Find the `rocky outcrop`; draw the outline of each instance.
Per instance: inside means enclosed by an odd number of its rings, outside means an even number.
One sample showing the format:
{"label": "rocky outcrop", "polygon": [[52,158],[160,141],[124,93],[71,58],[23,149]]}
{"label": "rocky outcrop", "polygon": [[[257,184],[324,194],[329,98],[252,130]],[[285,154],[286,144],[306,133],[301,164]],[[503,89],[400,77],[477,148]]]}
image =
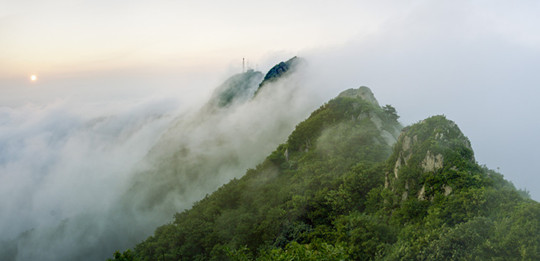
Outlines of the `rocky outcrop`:
{"label": "rocky outcrop", "polygon": [[442,154],[439,154],[435,155],[428,150],[427,154],[422,162],[422,167],[425,172],[434,171],[441,169],[443,166],[443,158]]}
{"label": "rocky outcrop", "polygon": [[406,135],[402,135],[399,139],[401,143],[401,148],[395,161],[393,169],[394,178],[397,179],[399,178],[399,174],[400,170],[401,167],[408,164],[408,162],[412,156],[412,146],[413,142],[417,142],[417,137],[416,135],[412,138]]}
{"label": "rocky outcrop", "polygon": [[355,98],[359,97],[377,106],[377,107],[381,107],[380,106],[374,95],[371,90],[368,87],[362,86],[360,88],[356,89],[351,89],[353,88],[344,91],[339,94],[338,97],[350,97]]}
{"label": "rocky outcrop", "polygon": [[451,194],[453,190],[452,187],[449,186],[445,184],[444,186],[443,184],[444,195],[447,196]]}
{"label": "rocky outcrop", "polygon": [[385,179],[385,187],[400,195],[402,201],[407,200],[409,196],[414,195],[420,200],[425,200],[431,198],[438,193],[448,197],[456,188],[451,183],[461,184],[453,179],[459,178],[461,169],[465,169],[475,162],[469,140],[462,134],[456,124],[442,116],[435,116],[403,129],[401,134],[394,148],[393,156],[389,158],[387,173]]}

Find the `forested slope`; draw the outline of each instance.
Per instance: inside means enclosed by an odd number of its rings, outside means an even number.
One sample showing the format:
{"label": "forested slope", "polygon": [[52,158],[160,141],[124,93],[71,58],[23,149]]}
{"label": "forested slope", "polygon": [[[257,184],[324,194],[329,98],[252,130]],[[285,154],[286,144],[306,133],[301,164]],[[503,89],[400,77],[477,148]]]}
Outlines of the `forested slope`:
{"label": "forested slope", "polygon": [[159,227],[151,237],[124,253],[115,253],[114,260],[346,260],[540,260],[540,204],[529,199],[498,173],[479,165],[475,160],[469,141],[454,123],[443,116],[434,116],[402,130],[395,109],[390,106],[380,107],[368,88],[362,87],[356,90],[347,90],[312,113],[308,119],[299,124],[286,141],[254,169],[250,169],[242,178],[233,180],[195,204],[191,209],[176,214],[172,223]]}

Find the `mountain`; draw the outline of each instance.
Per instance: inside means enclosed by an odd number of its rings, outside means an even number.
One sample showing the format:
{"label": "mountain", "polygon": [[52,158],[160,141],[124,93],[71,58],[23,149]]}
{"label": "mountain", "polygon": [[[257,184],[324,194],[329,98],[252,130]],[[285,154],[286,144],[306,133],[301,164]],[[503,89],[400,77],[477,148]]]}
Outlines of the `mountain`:
{"label": "mountain", "polygon": [[387,160],[385,174],[385,184],[378,196],[377,212],[382,215],[395,231],[393,242],[379,255],[387,259],[431,260],[537,260],[540,256],[540,203],[530,200],[522,191],[517,191],[511,183],[503,179],[502,175],[479,165],[475,160],[470,141],[465,137],[456,124],[442,116],[434,116],[404,129],[394,148],[392,156]]}
{"label": "mountain", "polygon": [[[283,246],[319,225],[328,223],[328,214],[319,204],[327,204],[323,191],[339,187],[341,180],[355,176],[351,170],[355,165],[357,170],[365,165],[376,169],[375,163],[381,162],[391,154],[391,147],[381,133],[399,133],[400,125],[394,117],[386,112],[372,100],[362,99],[368,89],[364,87],[359,90],[345,93],[316,110],[307,120],[299,124],[289,137],[286,143],[281,145],[261,164],[255,169],[249,170],[242,179],[232,181],[195,205],[191,210],[176,215],[175,223],[159,228],[156,235],[140,245],[135,249],[149,255],[148,259],[158,258],[164,254],[153,251],[155,244],[170,236],[182,240],[174,242],[183,249],[180,253],[175,247],[169,248],[165,256],[174,259],[182,258],[193,259],[210,259],[212,251],[218,251],[217,259],[224,258],[224,247],[240,247],[246,245],[251,249],[257,249],[271,241],[271,245]],[[382,183],[383,179],[368,179],[366,186],[374,186],[378,183]],[[319,209],[313,213],[309,209]]]}
{"label": "mountain", "polygon": [[381,108],[368,87],[345,91],[316,110],[295,128],[284,143],[280,145],[255,168],[249,170],[240,178],[232,180],[198,202],[191,209],[175,214],[173,222],[157,228],[154,234],[131,250],[114,253],[114,260],[371,260],[538,260],[540,256],[540,204],[530,199],[496,172],[478,164],[475,160],[470,143],[455,123],[442,116],[434,116],[402,129],[395,109],[390,104]]}
{"label": "mountain", "polygon": [[[120,238],[114,237],[118,248],[125,248],[139,242],[150,234],[155,227],[168,221],[175,212],[191,207],[194,203],[232,179],[241,177],[246,170],[261,161],[285,139],[299,121],[307,116],[317,105],[299,82],[297,74],[291,72],[265,84],[265,89],[270,90],[254,94],[263,79],[263,73],[251,70],[230,77],[214,90],[207,103],[197,110],[184,113],[176,118],[150,151],[141,165],[128,181],[126,188],[110,215],[109,220],[114,220],[115,235],[125,234],[130,235]],[[303,70],[298,65],[295,70]],[[123,241],[132,243],[128,245]]]}
{"label": "mountain", "polygon": [[406,201],[409,197],[416,197],[420,200],[430,200],[441,193],[446,197],[456,190],[468,189],[475,186],[480,187],[487,185],[482,171],[476,164],[470,142],[462,133],[455,123],[447,120],[442,116],[434,116],[404,130],[389,161],[393,168],[386,173],[385,180],[385,187],[396,193],[401,195],[401,200]]}
{"label": "mountain", "polygon": [[294,88],[284,88],[292,86],[284,76],[292,76],[293,71],[277,73],[275,69],[286,63],[289,69],[298,63],[292,61],[299,59],[295,57],[286,62],[281,62],[268,71],[264,79],[273,79],[266,84],[273,91],[259,94],[256,98],[254,93],[264,81],[262,72],[250,70],[232,76],[214,90],[208,102],[197,112],[178,117],[146,156],[149,168],[136,174],[131,187],[125,195],[125,205],[134,206],[140,210],[142,209],[169,213],[181,205],[189,205],[234,177],[239,177],[243,171],[264,158],[293,128],[295,123],[310,112],[304,107],[286,106],[293,102],[296,94]]}
{"label": "mountain", "polygon": [[263,73],[249,69],[246,72],[234,75],[227,79],[223,84],[216,88],[206,107],[217,108],[221,108],[228,107],[236,103],[243,103],[252,98],[263,78]]}
{"label": "mountain", "polygon": [[263,80],[260,84],[255,94],[257,94],[266,84],[274,82],[279,79],[286,77],[294,73],[305,61],[301,58],[296,56],[286,61],[278,63],[268,71]]}

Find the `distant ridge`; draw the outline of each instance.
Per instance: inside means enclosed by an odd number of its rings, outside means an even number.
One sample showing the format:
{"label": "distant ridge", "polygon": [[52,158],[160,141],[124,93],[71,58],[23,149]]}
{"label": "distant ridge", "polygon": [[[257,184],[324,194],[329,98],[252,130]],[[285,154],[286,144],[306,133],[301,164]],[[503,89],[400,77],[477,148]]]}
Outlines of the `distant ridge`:
{"label": "distant ridge", "polygon": [[273,82],[280,78],[284,77],[294,72],[297,68],[304,61],[303,59],[296,56],[293,57],[285,62],[281,62],[276,65],[269,70],[260,84],[259,87],[256,92],[257,93],[267,84],[271,82]]}
{"label": "distant ridge", "polygon": [[222,84],[216,88],[207,105],[213,108],[224,108],[236,103],[243,103],[252,98],[259,85],[263,78],[263,73],[249,69],[246,72],[233,75]]}

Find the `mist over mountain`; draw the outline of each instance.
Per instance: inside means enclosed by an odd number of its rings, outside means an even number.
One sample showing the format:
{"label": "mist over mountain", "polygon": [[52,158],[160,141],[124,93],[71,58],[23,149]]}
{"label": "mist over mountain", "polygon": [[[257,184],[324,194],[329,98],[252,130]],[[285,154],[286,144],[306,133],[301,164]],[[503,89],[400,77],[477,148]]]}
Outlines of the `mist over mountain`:
{"label": "mist over mountain", "polygon": [[252,69],[248,69],[246,73],[237,74],[232,76],[228,79],[214,91],[206,107],[207,111],[212,109],[228,107],[239,103],[243,103],[252,98],[262,80],[263,76],[262,72],[255,71]]}
{"label": "mist over mountain", "polygon": [[264,77],[263,81],[259,85],[257,92],[261,89],[267,84],[270,83],[295,72],[301,64],[305,62],[303,59],[295,56],[285,62],[281,62],[270,69],[268,73]]}
{"label": "mist over mountain", "polygon": [[[270,153],[317,104],[300,79],[301,74],[289,74],[277,77],[255,96],[263,77],[261,72],[249,70],[243,73],[234,75],[217,87],[207,102],[197,109],[177,111],[178,104],[165,100],[156,100],[151,103],[111,110],[107,108],[83,108],[81,114],[64,109],[68,105],[60,104],[42,108],[28,108],[28,113],[35,114],[22,124],[35,133],[19,133],[18,128],[2,129],[1,175],[4,179],[16,173],[18,178],[9,184],[3,183],[1,191],[3,198],[13,199],[2,203],[2,231],[0,253],[0,260],[103,260],[115,250],[129,247],[148,236],[155,227],[168,221],[176,211],[190,207],[195,202],[231,179],[239,176]],[[8,109],[2,113],[12,116],[7,120],[19,120],[22,112]],[[17,124],[4,124],[11,127]]]}
{"label": "mist over mountain", "polygon": [[[453,122],[438,116],[403,130],[396,109],[389,105],[381,106],[369,88],[347,89],[315,111],[303,122],[297,124],[321,103],[315,90],[329,84],[316,76],[321,67],[314,69],[301,58],[294,57],[271,68],[265,76],[260,72],[252,70],[233,75],[217,87],[206,101],[193,108],[180,110],[176,101],[159,99],[116,107],[83,107],[68,111],[73,105],[60,102],[42,107],[29,106],[21,110],[3,108],[5,123],[2,132],[1,176],[5,178],[17,173],[19,178],[1,188],[3,196],[14,200],[3,201],[3,230],[0,260],[104,260],[115,251],[131,248],[150,235],[155,228],[174,219],[173,223],[158,228],[154,235],[127,252],[114,254],[119,258],[129,256],[145,260],[186,258],[225,259],[234,257],[279,259],[298,255],[303,248],[311,249],[306,255],[360,259],[377,257],[408,258],[448,257],[460,240],[461,231],[472,226],[479,235],[475,244],[458,255],[509,256],[535,257],[534,219],[522,215],[536,216],[536,204],[499,174],[475,163],[470,143]],[[519,244],[526,252],[506,251],[515,236],[524,232],[517,227],[517,220],[523,220],[533,233],[523,236]],[[345,226],[347,222],[359,222],[368,229],[361,233]],[[364,233],[376,233],[376,239],[368,240]],[[446,233],[455,238],[450,242],[442,237]],[[358,244],[369,244],[369,248],[358,250]],[[15,126],[21,125],[29,131],[20,132]],[[493,233],[482,231],[483,227],[493,228]],[[478,198],[479,202],[468,202],[470,197]],[[504,214],[511,217],[507,221],[500,220]],[[492,248],[495,254],[486,252],[483,248]],[[426,244],[426,237],[436,243]],[[427,226],[423,231],[415,226]],[[377,226],[382,222],[389,226]]]}
{"label": "mist over mountain", "polygon": [[231,181],[196,203],[192,208],[175,214],[174,222],[159,226],[151,237],[125,252],[115,252],[112,260],[472,260],[534,260],[540,258],[540,204],[530,199],[526,192],[518,190],[500,174],[476,163],[470,142],[455,123],[441,115],[433,116],[405,128],[396,120],[400,117],[391,105],[380,106],[368,87],[346,90],[313,112],[310,117],[298,124],[287,139],[254,168],[247,171],[243,177]]}
{"label": "mist over mountain", "polygon": [[[151,169],[134,174],[132,186],[123,199],[132,203],[122,204],[135,207],[139,211],[157,212],[168,218],[179,209],[187,208],[194,202],[231,179],[240,177],[244,171],[261,160],[269,153],[292,131],[294,125],[304,117],[316,106],[307,91],[307,86],[303,86],[299,75],[290,74],[275,78],[273,82],[266,84],[266,89],[254,94],[262,79],[262,73],[249,70],[241,74],[234,75],[217,88],[206,105],[199,112],[183,115],[173,121],[167,130],[147,156]],[[270,70],[268,74],[272,73],[279,64]]]}

